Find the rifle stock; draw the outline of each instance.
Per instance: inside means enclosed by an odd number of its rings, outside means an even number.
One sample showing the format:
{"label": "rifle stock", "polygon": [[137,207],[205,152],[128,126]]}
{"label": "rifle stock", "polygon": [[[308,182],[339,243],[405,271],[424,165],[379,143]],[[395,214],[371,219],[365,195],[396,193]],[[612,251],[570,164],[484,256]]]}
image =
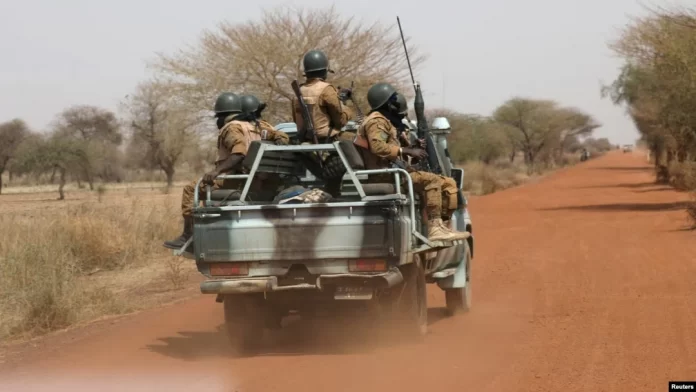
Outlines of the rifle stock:
{"label": "rifle stock", "polygon": [[315,144],[319,144],[310,113],[301,93],[297,80],[293,80],[291,85],[299,104],[303,121],[303,126],[298,131],[298,135],[301,141],[306,139],[307,133],[310,133]]}

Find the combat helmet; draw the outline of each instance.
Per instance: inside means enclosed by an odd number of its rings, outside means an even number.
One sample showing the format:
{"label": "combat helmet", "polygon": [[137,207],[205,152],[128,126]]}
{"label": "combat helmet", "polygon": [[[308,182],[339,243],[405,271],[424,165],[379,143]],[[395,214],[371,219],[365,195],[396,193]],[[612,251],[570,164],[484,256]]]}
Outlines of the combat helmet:
{"label": "combat helmet", "polygon": [[241,111],[246,114],[250,113],[254,113],[258,110],[261,105],[260,100],[256,96],[252,95],[244,95],[240,97],[241,105]]}
{"label": "combat helmet", "polygon": [[403,94],[399,93],[397,93],[396,98],[396,102],[399,106],[399,114],[402,115],[407,115],[408,113],[408,104],[406,98]]}
{"label": "combat helmet", "polygon": [[214,111],[217,116],[222,114],[233,113],[238,113],[242,112],[242,108],[241,101],[239,96],[233,93],[229,92],[224,92],[218,96],[214,106]]}
{"label": "combat helmet", "polygon": [[370,87],[368,91],[367,96],[368,102],[372,110],[376,110],[380,108],[386,104],[397,92],[395,88],[391,85],[387,83],[377,83]]}
{"label": "combat helmet", "polygon": [[317,50],[311,50],[304,55],[303,62],[303,68],[305,74],[310,73],[316,73],[320,71],[329,71],[329,61],[327,55],[323,51]]}

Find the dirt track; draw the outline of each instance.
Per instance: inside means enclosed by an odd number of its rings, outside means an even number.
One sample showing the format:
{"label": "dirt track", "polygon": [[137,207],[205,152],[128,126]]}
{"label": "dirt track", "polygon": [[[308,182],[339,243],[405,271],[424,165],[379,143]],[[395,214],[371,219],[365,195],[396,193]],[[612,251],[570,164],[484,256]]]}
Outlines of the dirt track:
{"label": "dirt track", "polygon": [[209,295],[158,310],[65,333],[23,349],[19,362],[0,362],[0,390],[36,390],[37,379],[57,391],[60,384],[73,391],[97,386],[98,391],[124,390],[217,391],[474,391],[663,391],[668,380],[695,380],[696,372],[696,233],[683,230],[686,223],[682,206],[688,195],[652,184],[653,177],[643,155],[616,153],[555,173],[539,182],[470,200],[477,244],[473,268],[474,307],[471,313],[453,318],[442,318],[443,293],[433,286],[429,290],[431,331],[423,343],[412,344],[390,340],[388,333],[360,337],[349,331],[351,327],[292,325],[277,335],[264,356],[237,360],[226,355],[226,339],[216,330],[222,324],[222,308]]}

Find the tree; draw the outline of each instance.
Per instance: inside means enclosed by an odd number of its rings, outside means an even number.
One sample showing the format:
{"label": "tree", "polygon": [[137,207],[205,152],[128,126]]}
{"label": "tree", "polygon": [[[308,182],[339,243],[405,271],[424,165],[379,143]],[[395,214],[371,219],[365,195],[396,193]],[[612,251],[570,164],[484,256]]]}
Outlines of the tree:
{"label": "tree", "polygon": [[29,133],[28,127],[24,121],[20,119],[15,119],[1,124],[0,125],[0,193],[1,195],[3,185],[2,180],[2,176],[8,166],[9,162],[14,158],[19,146]]}
{"label": "tree", "polygon": [[477,115],[454,113],[447,116],[452,128],[452,133],[450,139],[450,149],[452,156],[455,161],[464,161],[477,160],[487,164],[492,163],[493,161],[506,154],[510,148],[505,134],[504,125],[496,122],[491,118]]}
{"label": "tree", "polygon": [[516,97],[509,100],[495,110],[493,117],[496,121],[513,129],[520,136],[519,143],[525,157],[525,162],[529,167],[533,166],[539,153],[545,148],[558,148],[565,137],[590,133],[600,125],[590,116],[576,109],[559,107],[556,102],[548,100],[538,100]]}
{"label": "tree", "polygon": [[119,122],[113,112],[93,106],[81,105],[68,108],[58,115],[53,126],[57,138],[72,139],[75,143],[82,144],[81,149],[86,153],[86,160],[82,173],[75,173],[86,179],[90,186],[90,190],[94,190],[94,175],[98,176],[105,180],[118,179],[114,171],[114,166],[119,160],[118,146],[122,143],[123,138]]}
{"label": "tree", "polygon": [[602,87],[604,97],[609,96],[615,104],[625,106],[641,136],[651,151],[659,181],[667,180],[666,170],[675,161],[682,163],[696,159],[696,10],[692,8],[677,8],[673,10],[659,8],[646,17],[636,19],[626,27],[619,38],[610,44],[610,49],[625,59],[625,64],[616,80],[611,85]]}
{"label": "tree", "polygon": [[[355,96],[358,102],[364,104],[363,96],[371,85],[379,81],[392,82],[398,89],[409,92],[410,78],[399,33],[394,23],[379,22],[368,24],[340,16],[333,6],[322,9],[307,9],[283,6],[263,13],[261,20],[238,24],[222,23],[214,30],[205,31],[199,43],[195,46],[172,55],[160,54],[154,64],[156,70],[175,87],[173,94],[184,97],[191,111],[209,111],[216,96],[223,91],[255,94],[269,105],[266,114],[272,121],[286,121],[290,116],[290,100],[294,95],[290,86],[292,80],[302,78],[302,59],[307,50],[318,49],[325,51],[329,57],[331,69],[336,72],[332,82],[339,86],[347,86],[355,80]],[[416,71],[426,58],[413,45],[408,50],[412,65]]]}
{"label": "tree", "polygon": [[172,185],[176,167],[188,146],[197,144],[195,131],[197,120],[191,118],[183,108],[184,104],[176,97],[172,95],[167,85],[154,81],[139,84],[134,95],[129,97],[125,105],[132,133],[131,138],[131,152],[142,155],[129,157],[133,159],[137,159],[140,165],[147,168],[158,167],[166,174],[168,187]]}
{"label": "tree", "polygon": [[31,173],[40,174],[55,170],[59,175],[59,200],[64,200],[65,196],[63,191],[66,181],[66,175],[70,173],[82,173],[89,164],[89,159],[84,144],[73,138],[67,137],[64,135],[55,133],[47,135],[34,135],[28,138],[21,145],[17,152],[16,165],[18,171],[22,173]]}

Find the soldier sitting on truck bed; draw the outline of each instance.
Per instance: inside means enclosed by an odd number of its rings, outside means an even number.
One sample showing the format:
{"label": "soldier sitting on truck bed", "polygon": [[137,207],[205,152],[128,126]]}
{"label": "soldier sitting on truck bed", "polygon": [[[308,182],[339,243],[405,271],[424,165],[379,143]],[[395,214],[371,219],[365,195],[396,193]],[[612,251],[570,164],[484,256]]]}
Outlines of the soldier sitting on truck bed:
{"label": "soldier sitting on truck bed", "polygon": [[[458,206],[457,194],[459,191],[455,180],[450,177],[439,175],[440,179],[443,181],[442,186],[442,217],[443,223],[448,229],[453,229],[451,218]],[[408,117],[408,104],[405,96],[401,93],[397,93],[397,100],[400,110],[397,116],[397,123],[391,122],[397,129],[399,135],[399,139],[403,147],[410,147],[411,143],[411,139],[409,136],[410,128],[404,123],[404,119],[411,123]],[[425,149],[425,141],[419,138],[420,147]]]}
{"label": "soldier sitting on truck bed", "polygon": [[[203,183],[213,185],[213,189],[221,189],[233,188],[239,185],[239,181],[231,180],[216,180],[216,176],[238,172],[251,142],[259,140],[270,140],[278,144],[288,144],[289,138],[284,132],[277,131],[269,124],[263,121],[268,127],[254,126],[255,113],[260,109],[260,101],[255,96],[244,96],[240,97],[232,93],[222,93],[217,99],[214,109],[219,133],[217,142],[218,152],[218,157],[215,163],[215,169],[203,175]],[[193,223],[192,212],[196,180],[184,187],[181,207],[184,220],[183,232],[178,238],[164,243],[165,247],[172,249],[180,249],[193,234]],[[199,199],[205,198],[205,187],[199,187]]]}
{"label": "soldier sitting on truck bed", "polygon": [[[427,156],[424,150],[419,148],[401,147],[394,123],[399,122],[399,114],[401,110],[397,101],[397,91],[390,85],[386,83],[379,83],[372,86],[368,92],[368,101],[372,110],[364,120],[358,131],[359,138],[366,139],[367,148],[363,153],[366,169],[380,169],[392,167],[395,162],[399,166],[406,166],[402,155],[424,160]],[[444,225],[442,219],[442,187],[444,182],[440,176],[428,172],[416,171],[407,165],[406,169],[409,173],[416,191],[421,191],[425,193],[426,207],[428,218],[428,239],[432,241],[465,239],[468,234],[454,231]],[[370,182],[391,182],[392,175],[370,176]]]}

